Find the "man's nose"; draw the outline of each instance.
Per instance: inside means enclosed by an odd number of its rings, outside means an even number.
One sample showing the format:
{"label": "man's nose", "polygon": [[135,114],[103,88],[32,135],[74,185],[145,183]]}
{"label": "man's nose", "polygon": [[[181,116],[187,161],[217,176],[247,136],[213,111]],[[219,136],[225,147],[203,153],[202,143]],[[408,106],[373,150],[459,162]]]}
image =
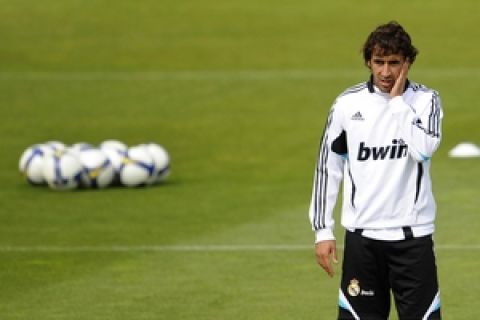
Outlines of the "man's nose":
{"label": "man's nose", "polygon": [[389,76],[391,74],[391,70],[390,66],[386,63],[382,66],[381,72],[382,76]]}

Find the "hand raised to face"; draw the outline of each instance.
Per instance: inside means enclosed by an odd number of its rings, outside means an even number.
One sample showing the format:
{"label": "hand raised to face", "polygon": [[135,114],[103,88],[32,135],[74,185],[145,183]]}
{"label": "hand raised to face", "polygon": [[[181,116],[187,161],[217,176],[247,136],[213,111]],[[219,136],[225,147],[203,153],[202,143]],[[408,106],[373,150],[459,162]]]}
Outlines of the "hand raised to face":
{"label": "hand raised to face", "polygon": [[401,96],[403,94],[408,75],[408,73],[410,65],[408,58],[406,58],[402,66],[399,74],[390,92],[390,97],[392,98],[397,96]]}

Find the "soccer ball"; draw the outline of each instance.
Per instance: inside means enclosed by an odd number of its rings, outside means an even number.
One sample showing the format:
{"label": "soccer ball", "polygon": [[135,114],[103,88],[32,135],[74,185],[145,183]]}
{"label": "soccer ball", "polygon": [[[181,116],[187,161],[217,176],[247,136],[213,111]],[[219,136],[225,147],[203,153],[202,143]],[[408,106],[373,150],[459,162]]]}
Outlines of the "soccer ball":
{"label": "soccer ball", "polygon": [[88,148],[78,152],[78,158],[82,166],[83,166],[84,174],[83,184],[88,187],[99,188],[105,188],[113,182],[115,172],[111,163],[107,156],[100,149],[92,148]]}
{"label": "soccer ball", "polygon": [[24,174],[28,182],[34,185],[42,185],[46,183],[43,174],[43,168],[45,156],[48,154],[54,153],[52,149],[42,144],[36,144],[29,147],[22,153],[19,163],[19,171]]}
{"label": "soccer ball", "polygon": [[170,158],[168,153],[165,148],[158,144],[154,143],[147,143],[142,145],[152,157],[155,167],[155,171],[153,175],[149,180],[148,183],[151,184],[157,183],[162,181],[168,176],[170,168]]}
{"label": "soccer ball", "polygon": [[110,161],[116,173],[118,173],[122,164],[123,159],[129,147],[122,142],[115,140],[106,140],[100,144],[100,150],[106,154]]}
{"label": "soccer ball", "polygon": [[116,185],[120,184],[120,169],[122,162],[126,155],[128,148],[126,144],[117,140],[106,140],[100,144],[99,148],[107,157],[109,159],[114,170],[114,178],[112,184]]}
{"label": "soccer ball", "polygon": [[62,142],[54,140],[51,140],[44,143],[42,144],[46,147],[54,151],[65,151],[67,148],[67,146]]}
{"label": "soccer ball", "polygon": [[28,182],[34,185],[42,185],[46,183],[43,174],[43,167],[44,159],[46,155],[51,154],[57,151],[64,150],[65,146],[62,142],[54,141],[50,141],[45,143],[36,144],[29,147],[23,152],[20,158],[19,165],[19,171],[24,174]]}
{"label": "soccer ball", "polygon": [[144,186],[151,180],[155,173],[155,167],[154,162],[151,155],[147,151],[144,147],[140,146],[135,146],[130,148],[125,152],[119,172],[120,180],[121,184],[130,187]]}
{"label": "soccer ball", "polygon": [[127,151],[128,147],[126,144],[118,140],[112,140],[114,139],[110,140],[106,140],[101,143],[99,147],[103,150],[104,149],[112,149],[124,151]]}
{"label": "soccer ball", "polygon": [[95,147],[90,144],[85,142],[79,142],[72,145],[68,148],[67,149],[68,152],[78,157],[79,157],[81,152],[85,150],[93,149]]}
{"label": "soccer ball", "polygon": [[83,167],[78,158],[69,152],[61,151],[46,155],[43,167],[43,175],[49,187],[56,190],[69,190],[74,189],[80,186],[82,181],[84,178],[84,174]]}

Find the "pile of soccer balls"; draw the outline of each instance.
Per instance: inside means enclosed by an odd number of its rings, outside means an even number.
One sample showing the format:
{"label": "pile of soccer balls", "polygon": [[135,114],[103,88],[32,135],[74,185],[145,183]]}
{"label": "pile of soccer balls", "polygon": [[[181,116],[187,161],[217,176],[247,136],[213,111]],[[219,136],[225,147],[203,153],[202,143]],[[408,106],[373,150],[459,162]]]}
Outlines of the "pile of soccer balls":
{"label": "pile of soccer balls", "polygon": [[103,188],[116,185],[131,187],[146,186],[155,184],[164,180],[169,173],[170,163],[170,157],[165,148],[156,143],[146,143],[129,147],[121,141],[115,140],[107,140],[96,146],[82,142],[68,146],[61,142],[53,141],[33,145],[27,148],[20,157],[19,170],[32,185],[47,185],[54,190],[70,190],[78,188]]}

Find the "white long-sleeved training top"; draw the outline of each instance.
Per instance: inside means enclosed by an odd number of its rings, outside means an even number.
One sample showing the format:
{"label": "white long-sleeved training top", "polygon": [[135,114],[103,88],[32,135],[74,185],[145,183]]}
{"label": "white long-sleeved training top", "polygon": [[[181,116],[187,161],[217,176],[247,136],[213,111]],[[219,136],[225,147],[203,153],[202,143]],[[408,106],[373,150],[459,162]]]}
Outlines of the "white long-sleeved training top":
{"label": "white long-sleeved training top", "polygon": [[348,89],[338,96],[331,109],[322,138],[316,167],[309,216],[315,234],[316,242],[335,239],[333,231],[334,225],[333,212],[342,180],[343,178],[343,197],[341,223],[347,230],[362,229],[364,236],[382,240],[399,240],[404,238],[402,228],[407,226],[412,228],[415,237],[433,233],[436,207],[433,195],[429,170],[432,155],[439,145],[441,136],[441,122],[443,115],[440,98],[437,92],[417,83],[407,82],[406,88],[402,96],[390,98],[388,94],[380,92],[372,83],[371,78],[370,81],[359,84]]}

